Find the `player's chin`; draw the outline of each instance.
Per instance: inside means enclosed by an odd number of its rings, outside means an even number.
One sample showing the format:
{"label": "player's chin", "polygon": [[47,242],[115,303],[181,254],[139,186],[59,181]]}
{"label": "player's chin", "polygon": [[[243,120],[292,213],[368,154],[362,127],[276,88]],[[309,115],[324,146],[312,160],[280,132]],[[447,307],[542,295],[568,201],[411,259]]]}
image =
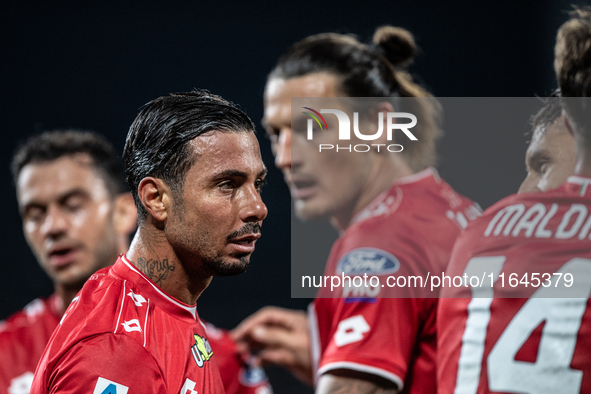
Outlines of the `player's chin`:
{"label": "player's chin", "polygon": [[250,257],[251,253],[244,253],[242,254],[236,253],[231,256],[224,258],[217,259],[208,263],[213,272],[214,276],[235,276],[244,273],[248,268],[250,264]]}
{"label": "player's chin", "polygon": [[62,272],[56,275],[55,282],[60,283],[64,287],[70,289],[80,289],[94,272],[81,272],[78,270],[71,270],[71,272]]}
{"label": "player's chin", "polygon": [[331,207],[327,204],[323,204],[322,201],[304,200],[297,200],[294,205],[295,213],[298,218],[302,220],[311,220],[325,217],[330,216],[331,212],[332,212]]}

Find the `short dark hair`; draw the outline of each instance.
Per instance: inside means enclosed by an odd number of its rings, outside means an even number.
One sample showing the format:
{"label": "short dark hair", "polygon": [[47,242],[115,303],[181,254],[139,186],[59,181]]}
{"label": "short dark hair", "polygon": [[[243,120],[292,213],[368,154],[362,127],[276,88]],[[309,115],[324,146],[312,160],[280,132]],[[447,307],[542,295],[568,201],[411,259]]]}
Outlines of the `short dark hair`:
{"label": "short dark hair", "polygon": [[205,90],[195,90],[185,93],[174,93],[151,101],[143,106],[130,128],[126,141],[123,155],[127,176],[138,212],[139,221],[146,219],[147,213],[138,195],[138,186],[143,178],[153,176],[164,180],[171,189],[175,198],[179,198],[182,192],[186,174],[197,159],[190,149],[190,141],[208,131],[235,132],[254,132],[255,128],[249,117],[234,104]]}
{"label": "short dark hair", "polygon": [[571,19],[564,23],[558,30],[555,52],[555,67],[558,83],[562,93],[562,98],[563,105],[569,117],[574,123],[574,130],[578,137],[578,140],[584,143],[587,149],[591,149],[591,8],[576,8],[571,13]]}
{"label": "short dark hair", "polygon": [[542,107],[536,114],[531,117],[531,121],[532,131],[535,131],[539,127],[546,127],[553,123],[555,120],[561,116],[563,108],[560,100],[561,94],[560,89],[556,89],[550,96],[544,100],[544,103]]}
{"label": "short dark hair", "polygon": [[[352,36],[333,33],[325,33],[310,36],[292,45],[279,59],[276,65],[269,75],[268,79],[276,78],[287,79],[304,76],[308,74],[326,72],[334,75],[338,78],[340,91],[350,97],[432,97],[431,93],[414,82],[410,74],[405,71],[403,67],[412,62],[417,51],[413,35],[405,29],[391,26],[383,26],[375,30],[372,45],[364,44]],[[436,163],[436,142],[442,135],[442,131],[438,126],[441,116],[439,107],[434,100],[402,100],[400,106],[408,106],[399,109],[415,114],[421,120],[413,131],[417,132],[419,141],[415,144],[409,144],[401,153],[413,171],[419,171]]]}
{"label": "short dark hair", "polygon": [[103,136],[91,131],[69,129],[63,130],[46,131],[30,138],[16,150],[12,160],[11,168],[15,185],[24,166],[31,163],[51,162],[65,156],[70,156],[78,154],[88,154],[92,160],[92,165],[103,178],[106,184],[109,193],[114,197],[127,191],[124,175],[120,160],[114,148]]}

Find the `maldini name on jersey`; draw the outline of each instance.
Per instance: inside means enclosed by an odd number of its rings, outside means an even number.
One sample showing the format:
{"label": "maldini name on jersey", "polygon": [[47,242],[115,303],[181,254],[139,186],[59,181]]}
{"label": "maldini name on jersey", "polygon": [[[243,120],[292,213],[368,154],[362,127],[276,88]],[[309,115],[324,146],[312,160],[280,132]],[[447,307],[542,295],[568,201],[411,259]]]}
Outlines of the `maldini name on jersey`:
{"label": "maldini name on jersey", "polygon": [[[551,393],[574,394],[591,392],[591,309],[588,302],[591,289],[591,178],[573,176],[557,190],[544,193],[532,193],[509,196],[491,207],[481,217],[470,224],[456,242],[448,270],[450,275],[493,273],[495,278],[514,276],[521,279],[513,285],[497,278],[493,286],[446,288],[439,303],[438,320],[438,393],[486,394],[491,393]],[[572,279],[572,286],[560,278],[569,274]]]}
{"label": "maldini name on jersey", "polygon": [[58,328],[54,333],[37,368],[31,393],[79,393],[84,392],[96,394],[111,393],[123,394],[136,392],[147,393],[176,393],[191,394],[224,393],[222,382],[204,327],[197,315],[196,306],[185,305],[166,294],[132,265],[125,257],[121,256],[114,266],[99,271],[90,278],[67,310]]}

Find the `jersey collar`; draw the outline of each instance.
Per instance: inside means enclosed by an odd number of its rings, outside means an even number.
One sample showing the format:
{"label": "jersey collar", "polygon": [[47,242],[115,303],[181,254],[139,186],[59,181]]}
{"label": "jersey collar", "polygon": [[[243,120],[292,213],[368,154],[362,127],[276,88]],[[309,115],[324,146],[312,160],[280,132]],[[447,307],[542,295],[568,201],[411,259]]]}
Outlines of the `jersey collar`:
{"label": "jersey collar", "polygon": [[588,192],[591,192],[591,178],[589,177],[582,176],[578,175],[571,175],[573,176],[569,176],[567,180],[567,184],[576,185],[578,189],[577,195],[581,196],[585,196]]}
{"label": "jersey collar", "polygon": [[398,186],[416,183],[425,179],[431,178],[440,183],[440,178],[437,170],[433,167],[429,167],[416,173],[396,179],[393,183],[391,187],[381,193],[364,208],[354,215],[350,222],[349,227],[354,224],[362,222],[372,217],[381,215],[387,212],[391,213],[395,210],[400,202],[400,194],[393,193],[393,189]]}

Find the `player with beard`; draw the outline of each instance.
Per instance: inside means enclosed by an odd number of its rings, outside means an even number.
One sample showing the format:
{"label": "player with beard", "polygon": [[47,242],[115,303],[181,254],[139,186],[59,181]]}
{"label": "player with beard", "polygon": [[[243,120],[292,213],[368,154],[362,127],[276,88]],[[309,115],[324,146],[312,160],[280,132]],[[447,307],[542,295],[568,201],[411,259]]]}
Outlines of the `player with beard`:
{"label": "player with beard", "polygon": [[[591,90],[591,12],[577,9],[571,19],[559,28],[555,50],[555,69],[562,96],[561,101],[565,111],[565,125],[574,136],[576,150],[575,173],[558,189],[542,193],[525,193],[507,197],[485,211],[482,217],[470,224],[455,245],[448,270],[450,275],[492,275],[494,286],[458,288],[449,289],[440,301],[438,315],[438,393],[591,393],[591,314],[588,306],[591,287],[589,268],[591,260],[591,116],[589,109]],[[510,283],[511,274],[516,280]]]}
{"label": "player with beard", "polygon": [[[25,236],[41,265],[53,281],[56,293],[47,299],[36,299],[19,312],[14,314],[0,324],[0,394],[28,394],[36,366],[53,331],[58,324],[65,309],[88,278],[97,270],[111,265],[118,255],[129,249],[129,238],[136,226],[137,214],[132,195],[127,190],[122,169],[113,147],[100,135],[86,131],[69,130],[48,132],[32,137],[17,150],[13,159],[13,170]],[[226,331],[205,322],[210,341],[216,353],[215,361],[219,365],[226,394],[256,394],[271,390],[262,369],[250,366],[236,351],[236,347]]]}
{"label": "player with beard", "polygon": [[128,252],[117,259],[115,266],[94,273],[71,303],[48,345],[37,369],[31,393],[125,392],[168,393],[224,393],[213,350],[196,311],[196,300],[214,276],[231,275],[243,272],[247,267],[267,211],[259,195],[266,173],[251,120],[234,105],[205,91],[174,94],[154,100],[144,106],[130,128],[124,152],[126,170],[139,217],[139,226]]}
{"label": "player with beard", "polygon": [[565,125],[562,113],[562,106],[559,99],[559,90],[547,99],[542,108],[532,119],[532,138],[527,150],[525,159],[527,174],[519,189],[519,193],[547,191],[555,189],[562,185],[573,172],[575,164],[575,144],[572,134]]}
{"label": "player with beard", "polygon": [[[432,100],[403,99],[432,96],[417,85],[401,67],[413,60],[416,49],[412,35],[404,29],[383,26],[376,31],[373,45],[366,45],[349,36],[334,34],[322,34],[309,37],[293,45],[280,59],[269,75],[265,89],[263,122],[272,142],[277,165],[283,172],[291,192],[297,215],[305,219],[327,217],[342,234],[333,246],[324,275],[340,275],[339,267],[371,250],[372,261],[398,261],[400,265],[396,275],[427,271],[436,276],[446,266],[454,240],[467,220],[479,215],[479,210],[467,199],[459,195],[439,177],[434,167],[436,154],[435,144],[441,133],[437,124],[439,110]],[[284,365],[309,384],[315,384],[317,393],[435,393],[435,351],[436,345],[435,316],[437,300],[430,298],[382,298],[362,300],[337,298],[316,298],[307,316],[300,312],[270,307],[260,311],[243,322],[234,333],[236,339],[253,349],[262,348],[258,355],[260,362]],[[372,151],[361,154],[346,152],[321,154],[292,123],[291,97],[400,97],[400,107],[395,110],[415,114],[419,120],[413,131],[418,139],[398,153]],[[378,105],[391,113],[394,109],[388,99]],[[325,130],[322,138],[333,138]],[[375,123],[367,127],[375,131]]]}

